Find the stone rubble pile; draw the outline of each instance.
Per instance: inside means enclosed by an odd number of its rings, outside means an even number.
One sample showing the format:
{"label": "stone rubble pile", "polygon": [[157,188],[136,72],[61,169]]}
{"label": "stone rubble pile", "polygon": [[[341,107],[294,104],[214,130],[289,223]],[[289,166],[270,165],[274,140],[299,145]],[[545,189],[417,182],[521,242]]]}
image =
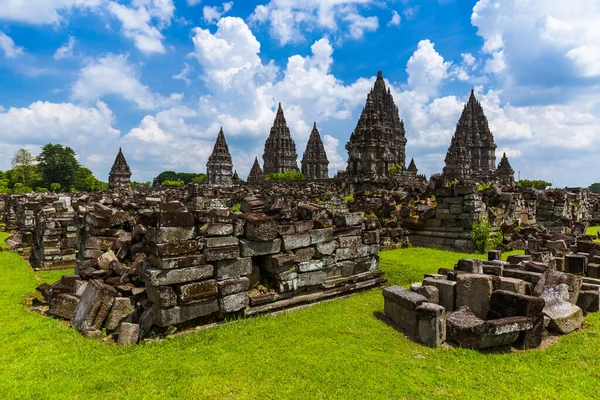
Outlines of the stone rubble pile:
{"label": "stone rubble pile", "polygon": [[452,271],[441,267],[437,274],[426,274],[423,281],[415,283],[408,289],[397,286],[383,289],[385,315],[397,326],[415,340],[428,346],[437,347],[446,342],[454,343],[461,347],[478,349],[509,345],[525,349],[539,347],[548,330],[560,334],[573,332],[582,326],[584,314],[600,311],[600,280],[589,278],[588,273],[596,274],[597,268],[590,260],[598,261],[587,253],[565,254],[563,263],[557,258],[534,261],[532,255],[511,255],[506,262],[501,261],[501,251],[490,251],[487,262],[477,259],[461,259]]}

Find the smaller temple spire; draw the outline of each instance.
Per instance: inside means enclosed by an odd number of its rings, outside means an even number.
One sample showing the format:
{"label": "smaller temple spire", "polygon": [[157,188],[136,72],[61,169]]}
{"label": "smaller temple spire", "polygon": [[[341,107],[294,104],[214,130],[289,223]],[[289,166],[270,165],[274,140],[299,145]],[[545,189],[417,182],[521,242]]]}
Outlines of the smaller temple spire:
{"label": "smaller temple spire", "polygon": [[207,182],[210,185],[232,185],[232,173],[233,165],[231,156],[225,138],[222,127],[218,134],[212,153],[207,162],[207,173],[208,177]]}
{"label": "smaller temple spire", "polygon": [[328,161],[324,146],[315,122],[301,162],[302,168],[302,172],[307,179],[328,179]]}
{"label": "smaller temple spire", "polygon": [[503,156],[498,166],[496,174],[497,180],[500,185],[504,187],[515,187],[514,171],[505,153],[503,153]]}
{"label": "smaller temple spire", "polygon": [[247,178],[248,183],[249,182],[258,182],[263,180],[264,178],[263,172],[259,163],[257,157],[255,157],[255,160],[253,165]]}
{"label": "smaller temple spire", "polygon": [[126,189],[130,188],[130,178],[132,174],[130,168],[127,163],[121,148],[120,148],[109,174],[109,189]]}
{"label": "smaller temple spire", "polygon": [[264,173],[267,175],[271,173],[281,173],[298,171],[296,147],[287,125],[281,103],[279,103],[275,119],[268,138],[265,143],[263,158],[264,162]]}
{"label": "smaller temple spire", "polygon": [[413,158],[412,157],[409,165],[407,169],[407,171],[415,174],[415,176],[418,172],[418,168],[417,168]]}

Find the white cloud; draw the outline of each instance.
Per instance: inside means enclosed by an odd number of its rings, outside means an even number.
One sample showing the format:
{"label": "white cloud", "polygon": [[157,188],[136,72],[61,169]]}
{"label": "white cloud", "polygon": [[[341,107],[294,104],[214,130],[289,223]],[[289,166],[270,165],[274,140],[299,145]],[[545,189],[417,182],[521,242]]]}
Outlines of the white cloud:
{"label": "white cloud", "polygon": [[172,76],[173,79],[182,80],[189,86],[191,82],[189,75],[193,69],[189,64],[185,63],[184,67],[180,73]]}
{"label": "white cloud", "polygon": [[63,15],[68,13],[76,9],[85,9],[96,8],[102,4],[104,0],[12,0],[0,0],[0,20],[5,20],[35,24],[58,24],[63,22]]}
{"label": "white cloud", "polygon": [[75,43],[75,37],[71,36],[69,36],[69,38],[68,42],[64,44],[64,45],[57,49],[54,55],[54,59],[59,60],[73,57],[73,51]]}
{"label": "white cloud", "polygon": [[114,55],[110,54],[102,58],[90,61],[81,69],[77,82],[72,86],[71,99],[87,102],[94,101],[101,98],[106,95],[115,94],[133,102],[141,109],[153,109],[162,101],[158,96],[152,93],[148,87],[140,83],[138,73],[132,65],[128,64],[126,55]]}
{"label": "white cloud", "polygon": [[388,26],[399,26],[401,22],[401,18],[399,14],[396,10],[392,10],[392,17],[390,21],[388,22]]}
{"label": "white cloud", "polygon": [[111,1],[108,4],[108,9],[122,24],[122,28],[124,36],[134,41],[136,48],[145,53],[165,53],[166,50],[162,42],[164,38],[160,30],[169,26],[173,17],[175,9],[173,4],[173,0],[133,0],[130,7]]}
{"label": "white cloud", "polygon": [[338,147],[340,143],[339,139],[327,134],[324,135],[321,133],[323,140],[324,149],[325,149],[329,163],[330,177],[333,177],[332,171],[346,170],[347,163],[343,157],[338,153]]}
{"label": "white cloud", "polygon": [[403,12],[403,14],[408,20],[415,18],[420,8],[419,5],[414,5],[416,6],[406,8]]}
{"label": "white cloud", "polygon": [[476,61],[475,57],[470,53],[462,53],[461,56],[464,64],[468,66],[474,66]]}
{"label": "white cloud", "polygon": [[233,7],[233,1],[228,2],[224,2],[220,7],[214,6],[203,6],[203,17],[206,22],[211,24],[216,22]]}
{"label": "white cloud", "polygon": [[201,3],[202,0],[187,0],[187,2],[188,6],[192,7],[197,5]]}
{"label": "white cloud", "polygon": [[[281,45],[304,41],[303,32],[308,31],[318,30],[341,37],[347,37],[358,39],[363,37],[364,32],[377,30],[379,24],[376,16],[363,16],[363,11],[375,4],[380,4],[375,0],[304,0],[299,2],[294,0],[272,0],[265,5],[258,5],[249,19],[252,24],[269,24],[271,35],[279,41]],[[348,29],[347,33],[342,31]]]}
{"label": "white cloud", "polygon": [[408,84],[411,89],[428,97],[431,97],[436,95],[441,84],[448,76],[448,70],[452,62],[445,62],[442,56],[437,53],[432,42],[428,40],[421,40],[418,45],[417,49],[410,58],[407,64]]}
{"label": "white cloud", "polygon": [[18,46],[14,43],[13,39],[4,33],[0,31],[0,48],[4,51],[4,55],[8,58],[14,58],[18,56],[23,54],[23,48]]}
{"label": "white cloud", "polygon": [[0,129],[3,133],[0,137],[0,170],[10,168],[10,160],[14,152],[20,148],[27,148],[35,154],[39,152],[42,146],[48,143],[60,143],[73,148],[80,157],[89,158],[93,162],[99,159],[91,156],[100,154],[110,154],[105,163],[96,164],[93,168],[99,178],[105,180],[110,166],[107,161],[116,154],[120,132],[113,127],[115,120],[112,111],[102,102],[98,102],[92,107],[82,107],[69,103],[55,103],[38,101],[25,108],[11,108],[5,111],[0,110]]}

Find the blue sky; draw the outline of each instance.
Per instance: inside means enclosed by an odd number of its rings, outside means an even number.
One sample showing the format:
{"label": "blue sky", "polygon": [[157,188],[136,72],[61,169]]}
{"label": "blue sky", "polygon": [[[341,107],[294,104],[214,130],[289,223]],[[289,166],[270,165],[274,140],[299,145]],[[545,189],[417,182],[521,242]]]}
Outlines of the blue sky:
{"label": "blue sky", "polygon": [[104,181],[119,147],[123,148],[136,180],[148,180],[164,169],[202,173],[219,129],[222,125],[237,169],[242,177],[249,172],[255,155],[260,159],[278,101],[282,104],[301,159],[314,120],[318,124],[330,161],[330,175],[345,167],[347,142],[378,70],[383,71],[407,127],[407,157],[414,157],[420,172],[428,174],[439,172],[456,123],[472,87],[483,104],[498,146],[497,161],[506,151],[513,166],[524,178],[549,180],[556,186],[585,186],[600,180],[594,169],[600,138],[600,44],[600,3],[584,0],[571,4],[563,1],[491,0],[265,0],[261,1],[153,0],[0,0],[0,170],[9,169],[11,155],[19,148],[29,148],[35,155],[46,142],[62,143],[74,148],[82,162]]}

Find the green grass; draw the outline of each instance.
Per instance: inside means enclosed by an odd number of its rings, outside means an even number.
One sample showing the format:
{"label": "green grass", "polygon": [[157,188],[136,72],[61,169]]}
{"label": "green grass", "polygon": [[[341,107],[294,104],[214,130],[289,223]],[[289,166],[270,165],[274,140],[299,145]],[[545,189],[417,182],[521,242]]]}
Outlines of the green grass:
{"label": "green grass", "polygon": [[6,239],[10,236],[8,233],[4,232],[0,232],[0,249],[7,249],[8,247],[5,242]]}
{"label": "green grass", "polygon": [[589,226],[586,231],[586,235],[590,235],[596,237],[594,240],[594,242],[600,242],[600,238],[597,237],[598,235],[598,231],[600,230],[600,226]]}
{"label": "green grass", "polygon": [[[543,351],[533,350],[508,354],[492,354],[460,349],[430,349],[409,341],[401,334],[378,319],[383,310],[381,291],[376,290],[276,317],[251,318],[217,328],[138,346],[120,347],[86,339],[62,322],[30,312],[25,307],[25,299],[43,279],[52,281],[59,276],[56,272],[34,273],[17,254],[0,252],[0,398],[54,399],[59,398],[103,399],[224,398],[274,398],[278,399],[297,398],[430,398],[501,399],[596,398],[600,397],[600,314],[587,317],[588,329],[561,338],[558,343]],[[425,272],[435,272],[440,267],[451,267],[463,254],[414,248],[381,253],[382,267],[393,284],[408,284]]]}

